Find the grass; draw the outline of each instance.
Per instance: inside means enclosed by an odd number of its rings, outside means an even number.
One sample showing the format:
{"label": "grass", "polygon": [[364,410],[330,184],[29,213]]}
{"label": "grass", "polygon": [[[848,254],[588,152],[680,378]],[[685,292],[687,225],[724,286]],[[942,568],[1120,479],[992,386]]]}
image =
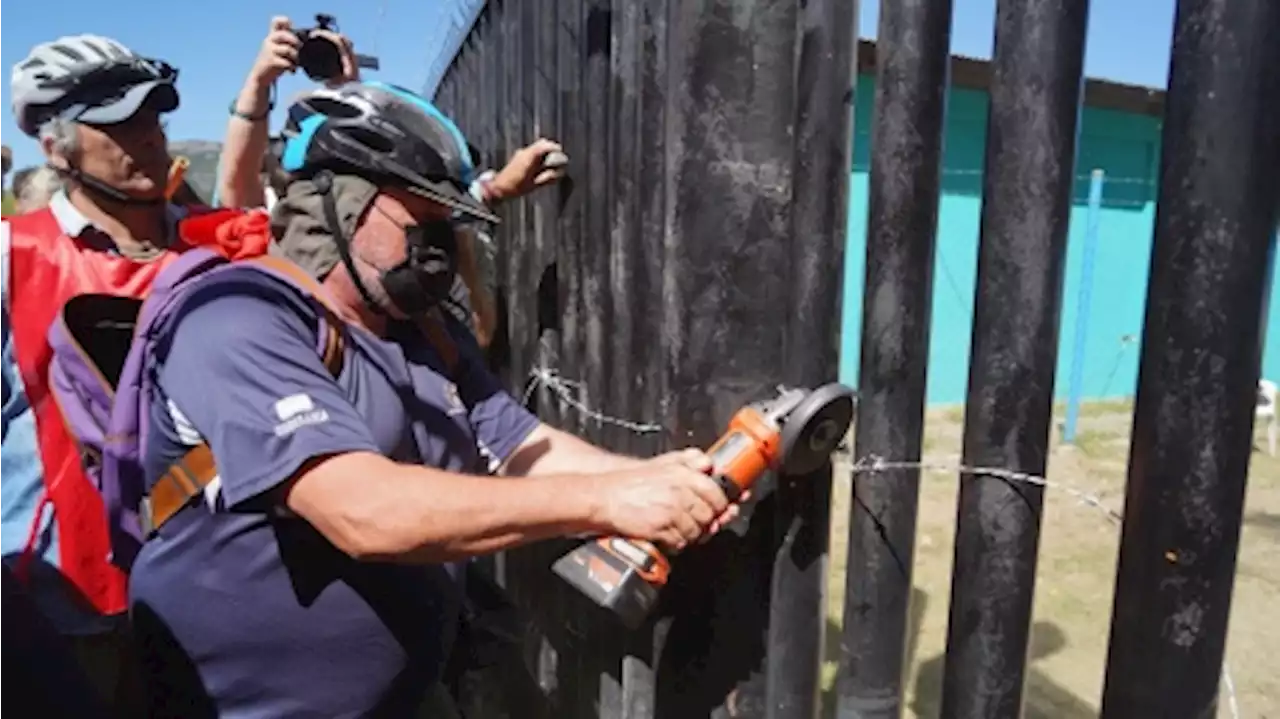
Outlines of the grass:
{"label": "grass", "polygon": [[1102,458],[1111,456],[1115,454],[1117,444],[1125,446],[1125,438],[1111,431],[1089,429],[1077,432],[1074,445],[1078,450],[1091,457]]}
{"label": "grass", "polygon": [[[1051,487],[1046,493],[1032,631],[1024,717],[1070,719],[1097,716],[1104,673],[1119,532],[1101,511]],[[1259,451],[1253,457],[1226,655],[1243,717],[1280,717],[1280,675],[1272,661],[1280,643],[1280,624],[1274,620],[1274,596],[1280,589],[1280,460]],[[955,472],[930,472],[922,475],[915,564],[912,614],[913,636],[909,637],[904,717],[939,717],[958,483]],[[1051,483],[1089,493],[1115,512],[1122,509],[1132,405],[1121,400],[1084,405],[1075,445],[1052,444],[1048,473]],[[838,472],[832,540],[828,651],[823,684],[829,689],[834,679],[843,602],[848,522],[849,472]],[[931,411],[926,422],[925,459],[934,462],[956,462],[960,453],[962,409],[947,407]],[[823,714],[834,717],[834,703],[827,694]],[[1230,716],[1224,697],[1219,716]]]}

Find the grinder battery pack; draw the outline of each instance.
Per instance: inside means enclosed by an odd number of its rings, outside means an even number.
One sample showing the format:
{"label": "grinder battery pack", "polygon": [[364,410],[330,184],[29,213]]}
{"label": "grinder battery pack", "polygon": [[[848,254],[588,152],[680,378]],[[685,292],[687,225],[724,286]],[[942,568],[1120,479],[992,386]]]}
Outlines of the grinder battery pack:
{"label": "grinder battery pack", "polygon": [[[845,435],[854,417],[854,390],[834,382],[814,390],[780,388],[776,398],[743,406],[733,417],[726,432],[707,452],[713,464],[712,475],[731,501],[735,501],[770,469],[793,475],[809,474],[824,465]],[[617,537],[602,537],[583,544],[559,559],[552,567],[556,573],[598,605],[617,615],[625,626],[633,629],[642,624],[656,603],[660,590],[666,585],[671,567],[666,554],[650,542]]]}

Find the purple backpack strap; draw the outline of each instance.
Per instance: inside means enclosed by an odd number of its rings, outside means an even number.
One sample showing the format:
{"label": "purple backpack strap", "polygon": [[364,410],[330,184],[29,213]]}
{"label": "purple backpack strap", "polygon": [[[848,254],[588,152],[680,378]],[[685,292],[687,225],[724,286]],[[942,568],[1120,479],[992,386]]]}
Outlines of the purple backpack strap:
{"label": "purple backpack strap", "polygon": [[[113,559],[120,567],[129,568],[149,533],[170,517],[172,508],[161,506],[161,484],[177,479],[182,498],[190,498],[216,475],[206,444],[194,448],[159,479],[149,503],[142,457],[149,434],[149,410],[159,391],[154,382],[157,344],[172,331],[172,321],[196,287],[205,288],[221,282],[271,282],[282,284],[315,301],[322,309],[316,349],[335,376],[340,372],[344,345],[341,320],[324,304],[318,284],[294,265],[270,257],[233,263],[216,255],[191,257],[191,251],[163,271],[139,315],[135,337],[120,378],[109,424],[109,441],[105,444],[102,488],[113,533]],[[200,477],[184,468],[201,465],[208,476]],[[149,504],[154,516],[144,516]]]}
{"label": "purple backpack strap", "polygon": [[112,538],[113,562],[128,570],[145,539],[140,514],[146,487],[141,458],[148,406],[148,360],[151,354],[152,326],[170,312],[183,293],[182,288],[194,279],[230,262],[224,257],[207,249],[197,248],[184,253],[158,275],[138,314],[134,337],[117,383],[104,439],[100,487],[106,507]]}

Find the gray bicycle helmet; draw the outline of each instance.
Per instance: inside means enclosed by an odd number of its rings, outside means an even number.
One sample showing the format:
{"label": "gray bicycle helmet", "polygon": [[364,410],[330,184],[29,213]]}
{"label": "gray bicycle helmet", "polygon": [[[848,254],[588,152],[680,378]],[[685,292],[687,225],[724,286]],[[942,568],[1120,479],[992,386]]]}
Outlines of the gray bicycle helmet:
{"label": "gray bicycle helmet", "polygon": [[129,119],[144,105],[149,104],[162,114],[178,108],[179,96],[175,86],[177,70],[163,62],[142,57],[115,40],[91,34],[64,37],[35,46],[26,58],[14,66],[11,78],[12,106],[18,125],[25,134],[34,137],[45,122],[57,118],[90,124],[115,124]]}

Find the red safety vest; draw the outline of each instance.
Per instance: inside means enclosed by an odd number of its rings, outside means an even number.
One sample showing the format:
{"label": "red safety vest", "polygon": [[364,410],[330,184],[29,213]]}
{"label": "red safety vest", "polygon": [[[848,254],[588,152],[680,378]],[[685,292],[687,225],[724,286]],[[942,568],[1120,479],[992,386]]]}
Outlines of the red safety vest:
{"label": "red safety vest", "polygon": [[16,360],[34,416],[45,490],[36,512],[24,559],[30,561],[46,504],[51,502],[59,529],[60,571],[97,612],[108,615],[121,613],[127,609],[126,576],[109,561],[110,542],[103,499],[82,470],[78,448],[68,431],[48,385],[52,350],[47,339],[48,330],[65,302],[77,294],[98,293],[137,298],[145,297],[158,273],[184,250],[196,246],[211,247],[235,260],[265,254],[270,235],[268,215],[255,211],[194,209],[178,226],[178,242],[154,261],[140,262],[102,251],[63,233],[51,209],[7,218],[10,230],[10,256],[8,285],[12,334]]}

